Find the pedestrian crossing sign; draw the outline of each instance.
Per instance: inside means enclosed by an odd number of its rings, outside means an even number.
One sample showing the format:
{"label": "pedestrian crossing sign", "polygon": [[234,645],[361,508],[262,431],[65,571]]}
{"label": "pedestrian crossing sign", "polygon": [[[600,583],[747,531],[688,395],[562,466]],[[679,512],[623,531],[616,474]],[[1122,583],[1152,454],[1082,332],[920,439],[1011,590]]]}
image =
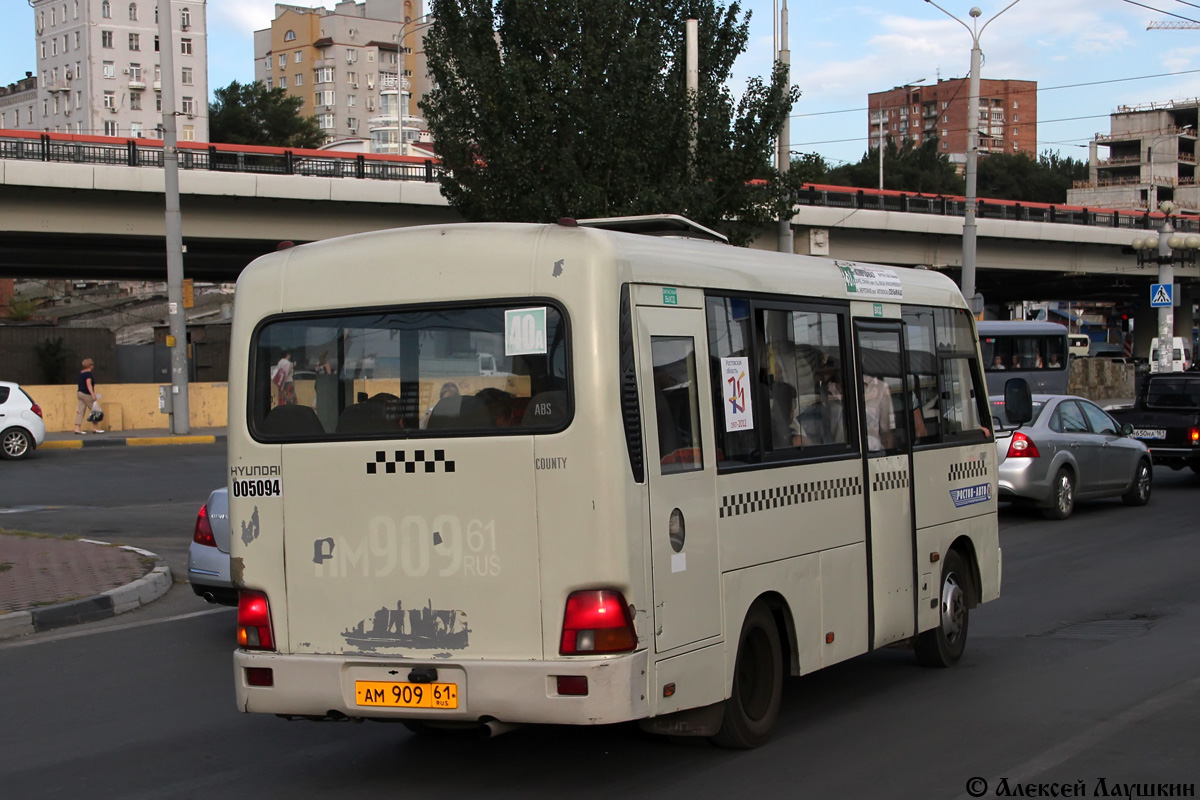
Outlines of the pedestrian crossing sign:
{"label": "pedestrian crossing sign", "polygon": [[1151,289],[1151,307],[1171,307],[1173,304],[1173,285],[1169,284],[1152,284]]}

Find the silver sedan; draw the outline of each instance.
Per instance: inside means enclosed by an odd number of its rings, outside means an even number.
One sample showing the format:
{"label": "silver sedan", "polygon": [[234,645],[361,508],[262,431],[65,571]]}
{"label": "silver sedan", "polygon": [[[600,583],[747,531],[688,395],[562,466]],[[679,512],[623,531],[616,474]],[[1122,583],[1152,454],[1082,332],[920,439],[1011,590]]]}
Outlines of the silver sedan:
{"label": "silver sedan", "polygon": [[999,464],[999,500],[1032,501],[1050,519],[1065,519],[1073,512],[1075,501],[1118,496],[1128,505],[1145,505],[1150,499],[1152,476],[1151,458],[1146,445],[1129,435],[1132,429],[1120,425],[1098,406],[1084,398],[1068,395],[1033,395],[1033,420],[1015,428],[1006,422],[1003,397],[990,398],[996,433],[995,439]]}
{"label": "silver sedan", "polygon": [[207,502],[199,509],[193,534],[193,540],[189,548],[187,565],[188,577],[195,594],[210,602],[228,605],[237,605],[237,593],[231,581],[230,532],[227,487],[222,487],[211,492]]}

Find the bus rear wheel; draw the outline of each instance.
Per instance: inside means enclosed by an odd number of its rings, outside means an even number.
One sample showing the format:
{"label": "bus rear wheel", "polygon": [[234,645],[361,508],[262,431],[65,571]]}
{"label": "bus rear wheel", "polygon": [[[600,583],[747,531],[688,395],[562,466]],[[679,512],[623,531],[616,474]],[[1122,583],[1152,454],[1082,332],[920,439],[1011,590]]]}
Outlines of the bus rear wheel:
{"label": "bus rear wheel", "polygon": [[959,661],[965,649],[969,624],[968,574],[965,563],[957,551],[949,550],[943,563],[939,603],[940,619],[937,627],[919,634],[915,643],[915,651],[919,664],[930,667],[949,667]]}
{"label": "bus rear wheel", "polygon": [[731,695],[725,702],[724,715],[721,727],[712,740],[719,746],[738,749],[749,749],[761,745],[768,739],[781,705],[783,677],[782,649],[775,620],[767,606],[760,601],[752,605],[743,624],[739,639],[737,659]]}

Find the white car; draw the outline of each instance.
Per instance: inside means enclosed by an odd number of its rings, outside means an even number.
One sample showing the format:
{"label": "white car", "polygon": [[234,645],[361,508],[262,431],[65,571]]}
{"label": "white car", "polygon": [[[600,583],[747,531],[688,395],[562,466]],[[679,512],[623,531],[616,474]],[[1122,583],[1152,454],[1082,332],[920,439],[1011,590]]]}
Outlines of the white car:
{"label": "white car", "polygon": [[18,459],[25,458],[44,442],[46,430],[41,409],[35,401],[16,383],[0,381],[0,457],[8,459]]}
{"label": "white car", "polygon": [[231,582],[230,533],[227,487],[222,487],[211,492],[207,502],[199,509],[194,530],[192,543],[189,548],[187,564],[188,578],[196,595],[211,603],[237,606],[237,591]]}

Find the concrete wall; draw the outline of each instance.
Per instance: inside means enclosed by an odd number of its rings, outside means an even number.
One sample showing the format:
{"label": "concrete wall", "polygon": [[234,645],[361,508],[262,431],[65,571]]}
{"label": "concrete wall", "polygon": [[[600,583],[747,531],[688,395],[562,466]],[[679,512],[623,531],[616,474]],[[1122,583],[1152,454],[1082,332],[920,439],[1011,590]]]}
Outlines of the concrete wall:
{"label": "concrete wall", "polygon": [[[160,429],[169,427],[169,416],[158,411],[158,384],[106,384],[100,381],[97,385],[105,415],[102,427],[113,431],[137,429]],[[75,385],[23,385],[23,389],[40,405],[48,431],[73,431],[77,402]],[[227,383],[190,383],[189,388],[190,426],[194,428],[227,426]]]}
{"label": "concrete wall", "polygon": [[1135,365],[1104,358],[1077,358],[1070,361],[1069,392],[1101,403],[1116,400],[1132,400],[1135,396],[1136,374]]}

